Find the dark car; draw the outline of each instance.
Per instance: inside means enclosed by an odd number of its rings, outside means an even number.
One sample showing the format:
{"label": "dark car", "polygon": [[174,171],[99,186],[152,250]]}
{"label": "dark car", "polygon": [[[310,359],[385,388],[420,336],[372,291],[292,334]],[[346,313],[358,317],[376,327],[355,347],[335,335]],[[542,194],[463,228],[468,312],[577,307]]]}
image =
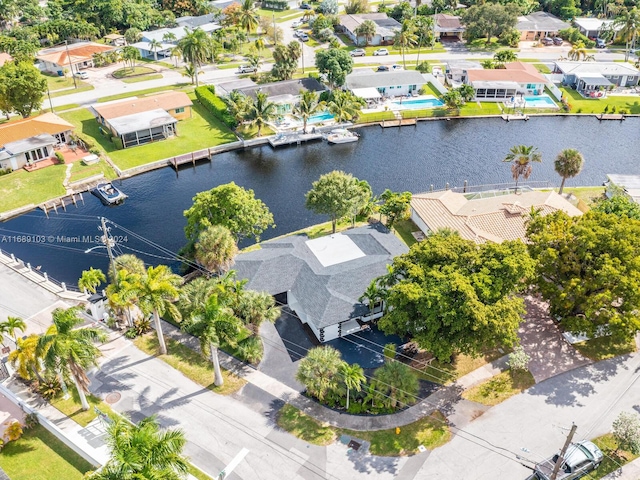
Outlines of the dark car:
{"label": "dark car", "polygon": [[310,4],[306,3],[302,3],[300,6],[301,9],[310,10],[311,8]]}
{"label": "dark car", "polygon": [[553,45],[553,39],[550,37],[545,37],[539,41],[544,45],[549,46],[549,45]]}
{"label": "dark car", "polygon": [[554,45],[558,45],[559,46],[563,44],[563,39],[559,37],[553,37],[553,41]]}
{"label": "dark car", "polygon": [[385,65],[381,65],[377,67],[377,71],[380,72],[386,72],[390,71],[389,67]]}

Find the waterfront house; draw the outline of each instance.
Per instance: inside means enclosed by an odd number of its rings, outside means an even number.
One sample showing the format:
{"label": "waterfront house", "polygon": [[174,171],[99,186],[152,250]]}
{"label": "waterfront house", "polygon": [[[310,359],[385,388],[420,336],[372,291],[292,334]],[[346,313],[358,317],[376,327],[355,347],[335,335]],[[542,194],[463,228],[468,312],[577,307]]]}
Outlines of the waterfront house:
{"label": "waterfront house", "polygon": [[[366,68],[357,70],[346,76],[345,87],[360,97],[362,92],[368,92],[374,89],[378,92],[380,96],[387,97],[402,96],[409,95],[420,90],[427,82],[425,78],[420,72],[413,70],[393,70],[386,72],[376,72]],[[373,98],[371,95],[363,98]]]}
{"label": "waterfront house", "polygon": [[63,76],[66,69],[72,74],[81,70],[94,67],[94,55],[109,52],[115,50],[116,46],[102,44],[91,42],[80,42],[66,45],[41,50],[36,56],[42,71]]}
{"label": "waterfront house", "polygon": [[607,90],[616,87],[632,87],[637,86],[640,82],[640,71],[629,64],[618,62],[557,61],[555,64],[554,73],[562,75],[562,83],[576,89],[580,93],[587,95],[600,90]]}
{"label": "waterfront house", "polygon": [[464,25],[461,22],[460,17],[446,14],[437,14],[433,16],[434,22],[434,31],[436,40],[443,41],[451,40],[458,41],[462,40],[465,29]]}
{"label": "waterfront house", "polygon": [[610,198],[616,195],[623,194],[637,203],[640,203],[640,175],[608,174],[607,175],[607,182],[605,182],[606,190],[606,195]]}
{"label": "waterfront house", "polygon": [[170,91],[139,98],[131,98],[106,104],[97,104],[92,107],[96,114],[96,118],[101,127],[102,132],[113,137],[113,141],[120,148],[126,148],[168,138],[177,135],[177,124],[179,120],[191,117],[191,110],[192,102],[185,93]]}
{"label": "waterfront house", "polygon": [[[283,114],[290,113],[295,105],[299,102],[301,93],[305,91],[312,91],[319,94],[327,88],[317,80],[312,78],[302,78],[262,84],[240,85],[241,80],[235,83],[235,86],[230,90],[224,89],[219,89],[219,94],[227,94],[234,90],[240,92],[249,97],[256,98],[256,94],[259,92],[267,94],[270,101],[276,104],[277,110],[279,114]],[[226,88],[230,88],[228,84]]]}
{"label": "waterfront house", "polygon": [[55,156],[55,148],[60,145],[69,143],[74,126],[51,112],[36,117],[32,117],[0,125],[0,169],[16,170],[26,166],[31,165]]}
{"label": "waterfront house", "polygon": [[524,239],[526,232],[526,223],[532,208],[542,215],[546,215],[561,210],[574,217],[583,213],[555,191],[524,191],[518,194],[506,192],[492,192],[496,194],[489,195],[485,192],[473,195],[458,193],[451,190],[440,191],[413,195],[411,202],[411,218],[425,235],[441,229],[450,229],[458,232],[462,238],[481,243],[489,241],[499,243],[505,240]]}
{"label": "waterfront house", "polygon": [[506,63],[502,69],[473,69],[467,70],[467,78],[465,82],[473,87],[475,92],[475,100],[484,101],[505,101],[519,95],[543,95],[545,85],[549,83],[548,79],[544,76],[531,64],[520,62]]}
{"label": "waterfront house", "polygon": [[451,86],[458,87],[462,84],[467,82],[468,78],[467,72],[470,70],[479,70],[483,69],[482,64],[478,62],[469,60],[448,60],[445,65],[445,79]]}
{"label": "waterfront house", "polygon": [[617,33],[621,29],[621,25],[615,25],[615,21],[612,19],[604,19],[596,18],[580,17],[573,20],[574,25],[576,26],[581,33],[589,38],[594,40],[599,37],[601,32],[608,30],[612,30]]}
{"label": "waterfront house", "polygon": [[339,32],[344,33],[355,45],[365,45],[367,39],[363,37],[356,35],[356,29],[367,20],[372,21],[376,26],[376,31],[374,36],[369,39],[368,45],[378,46],[379,45],[389,45],[393,44],[396,32],[400,30],[401,24],[395,19],[388,17],[386,13],[369,13],[365,14],[348,14],[339,16],[339,24],[336,28]]}
{"label": "waterfront house", "polygon": [[[171,52],[176,46],[179,41],[187,35],[187,33],[197,28],[202,30],[208,34],[222,27],[211,21],[204,22],[207,20],[212,20],[212,16],[207,15],[200,17],[183,17],[183,24],[176,27],[159,29],[141,32],[141,40],[131,45],[137,48],[143,58],[151,59],[162,58],[167,58],[171,56]],[[199,24],[194,28],[190,27],[189,23]]]}
{"label": "waterfront house", "polygon": [[380,224],[373,224],[310,240],[306,235],[301,234],[288,236],[261,243],[261,249],[239,254],[236,258],[234,268],[239,279],[247,279],[247,289],[267,292],[288,305],[311,330],[320,342],[326,342],[361,330],[371,320],[381,317],[383,313],[383,304],[377,303],[370,310],[369,305],[359,300],[373,279],[387,273],[387,267],[395,256],[408,252],[405,244]]}
{"label": "waterfront house", "polygon": [[572,26],[548,12],[538,11],[530,14],[518,17],[518,21],[515,27],[521,34],[520,41],[533,41],[548,37],[558,36],[560,30],[564,30]]}

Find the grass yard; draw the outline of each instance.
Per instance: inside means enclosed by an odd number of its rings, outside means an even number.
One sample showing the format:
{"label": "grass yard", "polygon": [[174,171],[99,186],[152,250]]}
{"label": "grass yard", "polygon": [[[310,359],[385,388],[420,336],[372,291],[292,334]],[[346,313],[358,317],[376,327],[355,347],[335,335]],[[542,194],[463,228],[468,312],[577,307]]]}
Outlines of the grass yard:
{"label": "grass yard", "polygon": [[194,86],[190,83],[182,83],[172,86],[156,87],[137,91],[133,92],[127,92],[120,94],[102,97],[97,100],[98,103],[105,102],[127,98],[134,96],[138,96],[138,97],[146,95],[153,93],[168,91],[185,91],[185,93],[192,93]]}
{"label": "grass yard", "polygon": [[[579,93],[572,89],[564,87],[559,87],[571,106],[571,113],[594,113],[598,114],[603,113],[604,109],[608,106],[608,113],[621,113],[620,110],[626,110],[627,113],[634,114],[640,114],[640,96],[609,96],[601,98],[591,99],[585,99]],[[616,110],[613,111],[614,106]]]}
{"label": "grass yard", "polygon": [[460,109],[460,116],[470,116],[493,115],[500,115],[502,112],[498,103],[499,102],[469,102]]}
{"label": "grass yard", "polygon": [[597,480],[602,478],[608,474],[617,470],[620,466],[630,462],[639,457],[627,451],[617,451],[617,444],[612,434],[606,434],[592,440],[602,451],[605,455],[602,462],[597,470],[583,477],[582,480]]}
{"label": "grass yard", "polygon": [[144,66],[135,66],[133,69],[128,67],[115,70],[112,74],[113,78],[120,79],[131,77],[156,73],[156,70],[152,68]]}
{"label": "grass yard", "polygon": [[461,354],[455,356],[453,362],[447,363],[433,359],[428,366],[421,368],[424,379],[442,384],[448,384],[452,383],[459,378],[509,353],[509,351],[496,349],[485,352],[483,356],[473,357]]}
{"label": "grass yard", "polygon": [[289,20],[300,17],[304,15],[304,10],[295,10],[291,9],[279,11],[275,10],[264,9],[260,8],[256,12],[259,16],[264,17],[271,19],[276,18],[276,23],[280,23],[277,21],[284,21]]}
{"label": "grass yard", "polygon": [[132,83],[137,83],[145,81],[155,80],[163,78],[163,75],[159,73],[155,73],[157,74],[144,75],[136,76],[137,77],[124,78],[121,80],[125,83],[131,84]]}
{"label": "grass yard", "polygon": [[31,204],[37,205],[49,200],[65,194],[65,190],[62,185],[65,175],[66,165],[54,165],[48,167],[30,172],[21,169],[6,175],[0,176],[0,213]]}
{"label": "grass yard", "polygon": [[74,385],[70,384],[68,390],[70,394],[70,398],[64,399],[61,394],[50,401],[51,405],[63,413],[83,427],[87,425],[98,416],[93,407],[96,407],[104,413],[110,415],[117,415],[112,411],[111,407],[98,398],[92,395],[87,395],[87,400],[90,406],[89,410],[85,411],[82,410],[79,397]]}
{"label": "grass yard", "polygon": [[216,387],[213,383],[213,368],[210,361],[202,356],[199,352],[195,352],[188,347],[177,342],[169,338],[165,338],[168,354],[166,355],[158,355],[158,341],[154,332],[137,338],[134,341],[135,346],[149,355],[155,356],[182,373],[188,378],[208,389],[216,393],[223,395],[229,395],[238,391],[247,382],[222,368],[224,383],[222,387]]}
{"label": "grass yard", "polygon": [[534,385],[535,381],[530,372],[526,371],[517,371],[507,370],[482,383],[463,392],[462,397],[466,399],[480,403],[484,405],[493,406],[498,404]]}
{"label": "grass yard", "polygon": [[483,51],[487,51],[510,50],[516,52],[520,49],[516,48],[507,47],[498,42],[497,37],[492,37],[489,43],[486,38],[482,38],[471,41],[466,43],[468,50],[474,52]]}
{"label": "grass yard", "polygon": [[[47,85],[51,93],[55,92],[54,91],[66,88],[74,88],[74,83],[73,78],[69,76],[59,76],[49,75],[43,74],[47,81]],[[75,82],[82,84],[83,82],[77,78]]]}
{"label": "grass yard", "polygon": [[620,342],[613,340],[610,336],[606,336],[588,340],[574,344],[573,345],[582,355],[594,361],[598,361],[623,355],[635,352],[637,349],[634,339]]}
{"label": "grass yard", "polygon": [[355,123],[362,124],[370,123],[375,122],[380,122],[384,120],[395,120],[395,117],[393,111],[385,111],[381,112],[363,113],[360,115]]}
{"label": "grass yard", "polygon": [[[240,125],[237,129],[237,134],[245,139],[251,139],[258,136],[258,130],[257,126],[253,125]],[[276,133],[271,127],[267,126],[262,128],[261,133],[262,136],[272,135]]]}
{"label": "grass yard", "polygon": [[189,464],[189,471],[188,469],[189,474],[199,480],[212,480],[214,479],[196,467],[191,464]]}
{"label": "grass yard", "polygon": [[420,228],[410,219],[398,221],[394,225],[393,230],[396,235],[403,240],[404,243],[409,247],[418,242],[412,234],[412,232],[420,231]]}
{"label": "grass yard", "polygon": [[7,444],[0,455],[0,466],[12,480],[81,480],[86,472],[94,469],[94,467],[70,449],[43,427],[39,425],[31,429],[25,430],[23,436],[18,440]]}
{"label": "grass yard", "polygon": [[79,82],[78,87],[74,89],[62,90],[50,93],[51,98],[54,98],[67,95],[93,90],[94,86],[83,82]]}
{"label": "grass yard", "polygon": [[91,165],[85,165],[80,162],[74,162],[72,167],[70,179],[69,178],[70,183],[78,181],[102,173],[106,179],[115,179],[117,176],[111,167],[110,167],[105,160],[101,159],[97,164]]}
{"label": "grass yard", "polygon": [[[595,187],[566,187],[563,189],[563,193],[571,193],[578,198],[581,203],[578,206],[582,211],[585,206],[587,209],[604,196],[605,188],[602,186]],[[582,203],[585,205],[581,208]]]}
{"label": "grass yard", "polygon": [[290,405],[286,405],[278,412],[277,421],[278,426],[299,438],[310,443],[318,445],[328,445],[334,442],[336,438],[344,434],[371,442],[370,452],[375,455],[386,456],[398,456],[414,454],[418,449],[418,445],[422,445],[429,449],[434,449],[448,442],[451,436],[445,417],[438,411],[411,424],[401,427],[398,435],[394,429],[367,432],[346,430],[322,425],[314,419],[306,415],[296,408]]}
{"label": "grass yard", "polygon": [[541,73],[543,74],[547,74],[551,73],[551,70],[547,65],[539,63],[534,63],[534,67]]}

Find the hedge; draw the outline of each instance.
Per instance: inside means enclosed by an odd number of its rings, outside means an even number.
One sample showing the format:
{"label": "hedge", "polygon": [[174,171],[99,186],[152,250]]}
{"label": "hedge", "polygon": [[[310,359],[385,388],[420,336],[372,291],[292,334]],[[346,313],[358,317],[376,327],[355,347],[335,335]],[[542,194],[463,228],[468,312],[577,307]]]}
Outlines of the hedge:
{"label": "hedge", "polygon": [[209,111],[231,129],[236,129],[237,123],[233,116],[229,114],[227,107],[223,100],[219,97],[215,95],[215,89],[213,85],[208,85],[195,88],[195,92],[196,96],[201,105]]}
{"label": "hedge", "polygon": [[287,1],[285,0],[267,0],[262,2],[262,8],[264,9],[282,11],[287,10],[289,9],[289,5]]}
{"label": "hedge", "polygon": [[559,36],[573,44],[578,41],[582,41],[586,48],[592,48],[595,46],[595,42],[584,35],[576,28],[567,28],[569,29],[560,30],[558,33]]}

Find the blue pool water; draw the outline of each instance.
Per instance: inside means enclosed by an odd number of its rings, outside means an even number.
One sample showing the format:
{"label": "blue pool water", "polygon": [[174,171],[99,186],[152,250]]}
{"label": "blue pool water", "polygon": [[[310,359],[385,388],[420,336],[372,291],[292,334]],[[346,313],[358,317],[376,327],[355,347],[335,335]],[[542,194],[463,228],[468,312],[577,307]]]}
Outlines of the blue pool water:
{"label": "blue pool water", "polygon": [[374,325],[368,330],[362,331],[340,338],[325,343],[336,348],[341,354],[343,360],[350,364],[355,363],[367,369],[380,367],[384,362],[383,348],[385,344],[394,343],[397,347],[405,343],[399,336],[393,335],[386,335],[382,332]]}
{"label": "blue pool water", "polygon": [[411,109],[409,110],[418,109],[433,108],[440,107],[444,105],[439,99],[433,98],[427,99],[412,99],[400,101],[394,101],[395,104],[400,106],[404,109]]}
{"label": "blue pool water", "polygon": [[309,117],[308,122],[310,124],[318,123],[333,120],[334,116],[328,112],[323,112]]}
{"label": "blue pool water", "polygon": [[526,103],[525,106],[528,108],[557,108],[556,103],[547,95],[540,95],[538,96],[527,96],[523,97]]}

